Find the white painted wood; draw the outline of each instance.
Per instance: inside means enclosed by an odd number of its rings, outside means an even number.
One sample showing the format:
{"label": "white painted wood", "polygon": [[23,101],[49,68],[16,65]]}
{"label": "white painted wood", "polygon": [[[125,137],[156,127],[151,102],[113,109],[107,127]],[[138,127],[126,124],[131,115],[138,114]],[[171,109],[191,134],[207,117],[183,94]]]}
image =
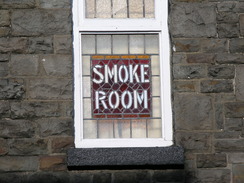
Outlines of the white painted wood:
{"label": "white painted wood", "polygon": [[[75,143],[75,148],[81,148],[122,147],[148,147],[169,146],[173,145],[172,109],[171,100],[171,81],[170,74],[171,76],[170,63],[170,45],[168,29],[168,0],[155,0],[155,18],[147,19],[85,19],[85,1],[81,0],[73,0],[73,31],[74,65],[74,109]],[[138,34],[157,33],[159,34],[160,62],[160,76],[161,98],[162,130],[162,138],[147,138],[143,139],[141,138],[136,139],[131,138],[125,139],[83,139],[83,124],[82,81],[82,72],[81,33],[86,34],[103,34],[105,33],[118,34],[122,32],[125,34],[134,33]]]}

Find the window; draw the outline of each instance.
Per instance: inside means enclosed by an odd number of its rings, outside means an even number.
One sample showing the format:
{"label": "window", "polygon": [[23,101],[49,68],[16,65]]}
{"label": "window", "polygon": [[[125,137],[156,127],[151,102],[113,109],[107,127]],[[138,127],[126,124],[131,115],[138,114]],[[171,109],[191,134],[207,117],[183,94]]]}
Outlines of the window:
{"label": "window", "polygon": [[74,36],[74,102],[75,134],[75,147],[80,148],[121,147],[144,147],[169,146],[173,144],[172,137],[172,123],[170,79],[170,58],[169,40],[167,22],[167,10],[168,5],[166,0],[90,0],[84,1],[78,0],[74,0],[73,6]]}

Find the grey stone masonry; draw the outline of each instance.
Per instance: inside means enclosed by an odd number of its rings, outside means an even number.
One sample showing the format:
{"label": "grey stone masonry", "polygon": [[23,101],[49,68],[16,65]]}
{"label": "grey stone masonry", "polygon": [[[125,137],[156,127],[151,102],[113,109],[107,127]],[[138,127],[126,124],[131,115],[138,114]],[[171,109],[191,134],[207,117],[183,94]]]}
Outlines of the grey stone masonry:
{"label": "grey stone masonry", "polygon": [[[95,154],[103,150],[96,149],[79,151],[79,156],[69,156],[70,149],[74,149],[74,106],[73,96],[74,84],[72,16],[72,0],[0,0],[0,183],[75,183],[79,182],[86,183],[207,183],[244,183],[244,48],[244,0],[169,0],[169,11],[168,22],[171,49],[170,50],[171,81],[172,101],[173,132],[174,146],[168,148],[180,147],[180,166],[173,166],[174,157],[171,162],[167,162],[165,154],[172,158],[177,151],[172,151],[149,149],[145,149],[138,154],[133,154],[133,151],[111,151],[104,154]],[[129,166],[108,168],[108,166],[75,168],[74,171],[69,165],[71,157],[74,164],[82,159],[89,165],[93,162],[112,162],[116,165],[116,160]],[[133,160],[144,164],[138,168]],[[159,162],[162,166],[151,167]],[[148,2],[148,0],[138,0],[142,2]],[[164,49],[163,43],[160,48]]]}

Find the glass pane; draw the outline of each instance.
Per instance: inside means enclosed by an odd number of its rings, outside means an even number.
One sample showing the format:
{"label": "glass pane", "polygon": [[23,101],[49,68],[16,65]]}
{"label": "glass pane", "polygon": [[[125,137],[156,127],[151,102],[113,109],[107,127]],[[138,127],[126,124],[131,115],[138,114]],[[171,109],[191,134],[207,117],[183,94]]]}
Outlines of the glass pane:
{"label": "glass pane", "polygon": [[95,35],[83,35],[81,39],[82,39],[82,53],[85,54],[95,54]]}
{"label": "glass pane", "polygon": [[96,18],[111,18],[111,0],[96,0]]}
{"label": "glass pane", "polygon": [[132,138],[146,138],[147,136],[146,121],[147,120],[143,120],[140,119],[136,120],[132,120]]}
{"label": "glass pane", "polygon": [[160,77],[152,77],[152,96],[160,96]]}
{"label": "glass pane", "polygon": [[155,55],[154,55],[152,56],[151,57],[151,61],[152,75],[160,75],[160,65],[159,62],[160,64],[159,60],[159,56]]}
{"label": "glass pane", "polygon": [[82,71],[83,75],[90,75],[90,56],[82,56],[82,62],[83,60],[82,64],[83,62],[82,67]]}
{"label": "glass pane", "polygon": [[148,54],[157,54],[159,53],[159,49],[158,36],[156,35],[147,35],[145,36],[146,52]]}
{"label": "glass pane", "polygon": [[143,12],[143,0],[129,0],[129,18],[142,18],[144,17]]}
{"label": "glass pane", "polygon": [[86,0],[86,18],[95,18],[95,0]]}
{"label": "glass pane", "polygon": [[[83,114],[84,118],[91,118],[91,99],[89,98],[84,98],[83,101]],[[84,85],[83,86],[84,88]]]}
{"label": "glass pane", "polygon": [[90,77],[83,77],[83,87],[84,85],[83,90],[83,97],[91,97],[91,89],[90,85],[91,87]]}
{"label": "glass pane", "polygon": [[155,16],[155,0],[86,0],[85,2],[86,14],[86,18],[107,18],[105,19],[114,18],[134,18],[132,19],[139,18],[154,18]]}
{"label": "glass pane", "polygon": [[113,54],[128,54],[128,35],[114,35],[113,38]]}
{"label": "glass pane", "polygon": [[127,18],[127,0],[113,0],[113,18]]}
{"label": "glass pane", "polygon": [[130,120],[117,120],[114,122],[115,134],[115,138],[130,138]]}
{"label": "glass pane", "polygon": [[97,53],[100,54],[111,54],[111,35],[98,35],[97,38]]}
{"label": "glass pane", "polygon": [[97,137],[97,121],[95,120],[84,120],[84,124],[83,122],[84,127],[83,134],[84,134],[84,138],[87,139],[96,139]]}
{"label": "glass pane", "polygon": [[144,54],[144,35],[131,35],[129,36],[130,44],[129,42],[130,46],[130,51],[129,49],[130,54]]}
{"label": "glass pane", "polygon": [[147,123],[148,127],[148,137],[151,138],[161,138],[162,136],[162,124],[160,119],[150,119],[150,121],[149,119]]}
{"label": "glass pane", "polygon": [[99,120],[98,123],[98,138],[112,138],[114,137],[113,132],[113,121],[111,120]]}
{"label": "glass pane", "polygon": [[145,6],[144,4],[145,8],[145,17],[148,18],[154,18],[154,0],[144,0]]}

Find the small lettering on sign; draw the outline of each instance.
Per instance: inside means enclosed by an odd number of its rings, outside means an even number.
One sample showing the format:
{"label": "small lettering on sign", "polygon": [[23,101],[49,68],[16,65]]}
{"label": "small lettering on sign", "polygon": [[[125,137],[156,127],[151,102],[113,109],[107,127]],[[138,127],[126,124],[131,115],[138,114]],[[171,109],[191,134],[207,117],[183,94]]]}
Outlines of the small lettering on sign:
{"label": "small lettering on sign", "polygon": [[93,100],[92,105],[93,117],[109,118],[116,117],[122,118],[135,117],[151,117],[151,84],[150,61],[150,57],[146,55],[134,56],[124,56],[93,56],[91,61],[92,69],[91,81],[92,83],[92,96]]}

